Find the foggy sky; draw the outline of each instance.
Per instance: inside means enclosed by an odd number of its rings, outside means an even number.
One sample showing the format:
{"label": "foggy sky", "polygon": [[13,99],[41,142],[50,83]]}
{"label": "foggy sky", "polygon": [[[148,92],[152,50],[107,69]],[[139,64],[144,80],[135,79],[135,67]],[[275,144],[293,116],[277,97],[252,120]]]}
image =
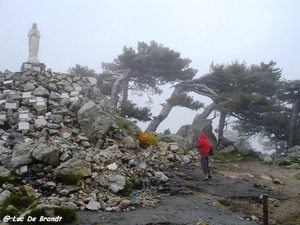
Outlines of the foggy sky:
{"label": "foggy sky", "polygon": [[[212,61],[216,63],[229,63],[234,60],[246,61],[248,65],[264,62],[275,61],[278,67],[283,69],[282,76],[286,79],[299,79],[300,47],[299,23],[300,19],[300,1],[296,0],[189,0],[28,0],[0,0],[0,51],[1,55],[0,66],[1,71],[7,69],[13,72],[19,71],[22,64],[28,57],[28,43],[27,34],[33,22],[37,23],[41,34],[39,56],[39,60],[55,72],[67,72],[69,67],[78,64],[94,69],[100,74],[101,70],[101,62],[110,62],[120,54],[125,45],[136,48],[137,42],[143,41],[148,43],[153,40],[176,51],[181,52],[181,56],[192,60],[191,66],[199,71],[197,77],[209,72],[209,67]],[[173,134],[184,124],[190,124],[197,112],[182,108],[174,108],[167,119],[159,126],[158,131],[162,131],[169,128]],[[153,115],[157,115],[161,109],[159,103],[163,103],[170,95],[173,90],[165,86],[163,96],[154,96]],[[210,103],[210,99],[194,95],[198,101],[203,101],[206,105]],[[145,96],[134,100],[142,105],[149,99]],[[146,128],[147,124],[140,124],[142,128]]]}

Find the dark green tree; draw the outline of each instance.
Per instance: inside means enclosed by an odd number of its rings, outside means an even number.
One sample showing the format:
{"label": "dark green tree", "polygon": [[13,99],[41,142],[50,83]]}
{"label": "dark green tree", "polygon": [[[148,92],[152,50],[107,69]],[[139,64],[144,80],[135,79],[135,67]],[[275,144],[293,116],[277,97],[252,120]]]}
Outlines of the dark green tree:
{"label": "dark green tree", "polygon": [[116,58],[113,63],[102,63],[102,67],[105,73],[109,73],[118,77],[114,83],[111,94],[111,107],[117,108],[120,91],[122,86],[123,90],[122,101],[128,101],[128,93],[129,89],[136,93],[142,94],[146,92],[152,94],[161,94],[163,90],[159,87],[168,83],[173,84],[177,82],[194,79],[193,78],[198,70],[188,67],[192,60],[180,58],[180,52],[176,52],[153,41],[148,44],[144,42],[138,42],[137,51],[131,47],[123,47],[123,53]]}

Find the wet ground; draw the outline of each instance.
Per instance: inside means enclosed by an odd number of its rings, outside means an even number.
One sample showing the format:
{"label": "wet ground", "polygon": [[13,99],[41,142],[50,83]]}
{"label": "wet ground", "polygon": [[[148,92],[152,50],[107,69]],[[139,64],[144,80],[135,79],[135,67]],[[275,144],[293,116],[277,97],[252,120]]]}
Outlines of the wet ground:
{"label": "wet ground", "polygon": [[[119,225],[156,225],[160,224],[177,225],[186,224],[191,225],[195,225],[200,222],[206,222],[211,225],[253,225],[258,223],[251,220],[252,212],[248,212],[244,214],[233,212],[230,207],[226,209],[216,206],[216,202],[222,203],[224,199],[244,199],[261,204],[262,200],[259,197],[263,194],[268,194],[269,198],[273,198],[281,200],[287,199],[287,197],[281,193],[265,189],[258,187],[252,183],[242,180],[232,179],[225,176],[214,174],[212,179],[208,181],[202,181],[201,173],[199,167],[193,165],[179,166],[168,171],[164,171],[166,175],[170,178],[167,184],[159,187],[159,190],[167,194],[154,208],[138,208],[137,210],[129,212],[101,212],[81,211],[78,213],[79,217],[78,225],[90,225],[98,223],[100,225],[112,224]],[[254,214],[262,222],[262,214]]]}

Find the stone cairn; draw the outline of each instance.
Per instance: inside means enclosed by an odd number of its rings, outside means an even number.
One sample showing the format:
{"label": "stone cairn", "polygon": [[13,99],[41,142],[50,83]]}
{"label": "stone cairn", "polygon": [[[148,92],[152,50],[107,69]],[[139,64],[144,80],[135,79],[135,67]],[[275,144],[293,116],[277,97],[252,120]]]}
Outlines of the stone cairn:
{"label": "stone cairn", "polygon": [[[28,196],[34,195],[38,204],[57,206],[66,206],[76,209],[123,211],[135,210],[135,204],[143,206],[152,206],[157,203],[161,196],[158,192],[158,186],[166,182],[168,178],[162,171],[175,163],[188,163],[197,158],[197,151],[185,155],[183,149],[173,141],[165,142],[159,141],[159,150],[150,145],[147,149],[140,148],[139,141],[135,139],[135,134],[141,130],[132,122],[130,126],[131,136],[117,125],[117,116],[110,110],[108,100],[97,87],[95,78],[72,74],[56,73],[46,69],[45,65],[40,63],[36,64],[25,62],[21,68],[21,72],[13,73],[7,70],[0,75],[0,177],[18,180],[20,185],[15,185],[9,182],[3,184],[0,188],[0,207],[3,202],[4,198],[18,192]],[[133,191],[137,192],[134,202],[126,195],[122,194],[126,189],[127,180],[136,179]],[[83,177],[78,184],[66,185],[62,182],[62,176],[71,175],[79,175]]]}

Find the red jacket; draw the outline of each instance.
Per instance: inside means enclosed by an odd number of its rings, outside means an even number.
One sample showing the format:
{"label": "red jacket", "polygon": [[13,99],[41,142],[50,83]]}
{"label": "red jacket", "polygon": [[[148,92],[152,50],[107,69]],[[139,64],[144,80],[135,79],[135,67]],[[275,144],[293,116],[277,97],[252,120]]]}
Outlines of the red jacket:
{"label": "red jacket", "polygon": [[196,148],[200,149],[199,150],[200,155],[209,155],[210,147],[210,143],[205,134],[203,133],[201,133],[198,138],[197,142],[196,143]]}

